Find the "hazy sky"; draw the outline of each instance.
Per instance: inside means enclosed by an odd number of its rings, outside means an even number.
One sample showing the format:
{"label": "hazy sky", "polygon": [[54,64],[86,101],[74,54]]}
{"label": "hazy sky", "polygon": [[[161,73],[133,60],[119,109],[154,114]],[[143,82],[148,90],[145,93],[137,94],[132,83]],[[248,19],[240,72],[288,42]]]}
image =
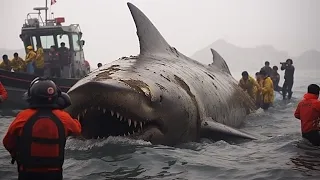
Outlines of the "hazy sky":
{"label": "hazy sky", "polygon": [[[276,49],[288,51],[290,55],[295,56],[307,50],[312,49],[320,50],[320,0],[132,0],[131,2],[143,11],[155,25],[169,43],[183,53],[190,56],[198,50],[207,46],[218,39],[224,39],[233,44],[243,47],[253,47],[266,44],[273,45]],[[139,53],[139,47],[134,23],[124,0],[57,0],[56,4],[51,7],[55,13],[55,17],[62,16],[66,17],[66,23],[79,23],[83,32],[83,38],[86,42],[85,47],[85,58],[95,67],[97,62],[109,62],[124,56],[135,55]],[[36,6],[44,6],[45,0],[0,0],[0,22],[1,26],[0,41],[0,48],[15,49],[23,48],[19,36],[26,14]]]}

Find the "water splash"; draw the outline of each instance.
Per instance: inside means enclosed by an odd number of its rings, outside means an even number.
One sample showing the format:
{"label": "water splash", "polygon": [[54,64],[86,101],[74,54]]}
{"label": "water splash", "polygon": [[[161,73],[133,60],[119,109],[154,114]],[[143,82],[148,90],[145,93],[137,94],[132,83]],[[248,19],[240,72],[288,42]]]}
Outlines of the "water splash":
{"label": "water splash", "polygon": [[115,137],[111,136],[105,139],[95,139],[85,140],[70,138],[67,141],[66,145],[66,149],[71,150],[89,150],[95,147],[102,147],[106,145],[107,144],[116,144],[135,145],[141,145],[145,146],[152,145],[151,143],[146,141],[140,140],[135,140],[123,137]]}

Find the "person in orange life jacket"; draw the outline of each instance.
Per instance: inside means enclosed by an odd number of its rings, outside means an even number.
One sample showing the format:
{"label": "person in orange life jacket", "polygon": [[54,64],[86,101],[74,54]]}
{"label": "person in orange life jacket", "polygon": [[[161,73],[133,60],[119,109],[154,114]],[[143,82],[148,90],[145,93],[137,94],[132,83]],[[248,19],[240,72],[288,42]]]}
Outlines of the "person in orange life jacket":
{"label": "person in orange life jacket", "polygon": [[8,94],[5,88],[0,81],[0,103],[4,102],[8,97]]}
{"label": "person in orange life jacket", "polygon": [[51,46],[49,53],[49,59],[50,73],[51,77],[55,77],[53,76],[60,78],[61,76],[61,69],[60,56],[58,51],[57,51],[55,46]]}
{"label": "person in orange life jacket", "polygon": [[41,78],[36,78],[31,83],[27,93],[28,97],[27,101],[29,105],[28,109],[21,111],[17,116],[10,126],[3,140],[4,147],[10,152],[12,159],[12,164],[16,161],[18,166],[19,180],[39,179],[52,180],[63,180],[62,169],[64,158],[64,149],[67,136],[76,135],[81,135],[81,126],[79,122],[71,117],[68,113],[62,110],[71,104],[70,99],[66,93],[62,93],[53,81]]}
{"label": "person in orange life jacket", "polygon": [[320,87],[318,85],[314,84],[310,84],[308,87],[308,92],[303,96],[303,100],[300,101],[295,111],[294,116],[301,121],[301,127],[302,137],[306,139],[315,146],[320,146],[320,134],[319,130],[320,130],[319,126],[320,112],[320,101],[318,100],[319,96]]}

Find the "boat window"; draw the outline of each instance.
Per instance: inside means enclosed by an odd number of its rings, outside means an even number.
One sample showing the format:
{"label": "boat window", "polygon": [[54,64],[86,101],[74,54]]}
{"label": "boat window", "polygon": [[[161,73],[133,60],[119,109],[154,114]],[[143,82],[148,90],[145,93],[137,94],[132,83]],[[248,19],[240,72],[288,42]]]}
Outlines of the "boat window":
{"label": "boat window", "polygon": [[48,35],[50,36],[40,36],[40,38],[43,50],[44,49],[50,49],[51,46],[55,45],[54,39],[53,35]]}
{"label": "boat window", "polygon": [[74,51],[80,51],[81,50],[80,47],[79,42],[79,38],[78,34],[74,34],[72,35],[73,45]]}
{"label": "boat window", "polygon": [[32,36],[32,44],[35,52],[37,49],[37,43],[36,36]]}
{"label": "boat window", "polygon": [[64,35],[57,35],[58,46],[60,49],[61,45],[60,45],[63,41],[65,43],[65,47],[70,48],[69,38],[67,34],[62,34]]}

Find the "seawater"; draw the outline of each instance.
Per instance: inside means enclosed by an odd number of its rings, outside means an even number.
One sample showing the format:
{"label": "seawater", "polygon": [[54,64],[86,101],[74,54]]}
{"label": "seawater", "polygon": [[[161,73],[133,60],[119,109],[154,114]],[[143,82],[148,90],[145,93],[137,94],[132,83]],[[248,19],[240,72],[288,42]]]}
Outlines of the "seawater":
{"label": "seawater", "polygon": [[[274,106],[267,112],[259,110],[249,116],[241,129],[257,136],[258,140],[233,143],[223,141],[213,142],[207,139],[203,139],[199,142],[191,142],[174,147],[162,146],[153,146],[149,142],[132,140],[118,137],[112,137],[105,139],[84,141],[75,139],[68,139],[66,146],[66,153],[64,167],[64,180],[95,180],[118,179],[192,179],[196,180],[207,179],[215,179],[219,180],[236,179],[250,180],[263,179],[273,180],[278,179],[320,179],[320,149],[310,146],[301,139],[300,128],[300,121],[294,118],[293,114],[297,104],[305,92],[307,87],[311,83],[319,83],[318,72],[302,71],[296,70],[293,99],[289,101],[282,101],[281,96],[277,96]],[[6,180],[17,179],[16,166],[9,163],[11,159],[7,151],[0,144],[0,179]],[[1,140],[14,117],[8,116],[1,116],[0,123],[0,134]],[[238,80],[242,72],[234,74]]]}

